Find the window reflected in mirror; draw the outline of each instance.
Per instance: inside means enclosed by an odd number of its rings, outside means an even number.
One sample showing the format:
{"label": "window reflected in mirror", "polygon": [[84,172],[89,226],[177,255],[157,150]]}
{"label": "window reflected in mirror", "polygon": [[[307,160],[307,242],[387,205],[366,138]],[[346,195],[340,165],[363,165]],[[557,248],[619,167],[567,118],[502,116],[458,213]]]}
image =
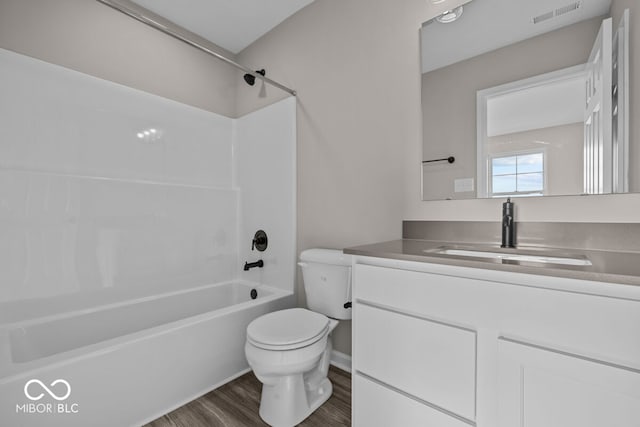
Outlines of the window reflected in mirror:
{"label": "window reflected in mirror", "polygon": [[[640,44],[640,33],[633,30],[640,22],[640,3],[636,0],[585,0],[568,9],[566,0],[472,0],[464,4],[464,13],[454,22],[444,24],[434,19],[424,24],[421,30],[422,60],[423,154],[422,179],[423,199],[428,200],[589,194],[640,191],[640,150],[632,139],[638,132],[638,123],[629,120],[629,112],[640,99],[640,89],[632,84]],[[518,159],[535,154],[535,171],[519,168]],[[429,163],[424,160],[455,156],[456,163]],[[501,171],[509,161],[518,171]]]}
{"label": "window reflected in mirror", "polygon": [[490,162],[490,197],[516,197],[540,195],[544,194],[545,186],[544,151],[527,152],[491,155]]}

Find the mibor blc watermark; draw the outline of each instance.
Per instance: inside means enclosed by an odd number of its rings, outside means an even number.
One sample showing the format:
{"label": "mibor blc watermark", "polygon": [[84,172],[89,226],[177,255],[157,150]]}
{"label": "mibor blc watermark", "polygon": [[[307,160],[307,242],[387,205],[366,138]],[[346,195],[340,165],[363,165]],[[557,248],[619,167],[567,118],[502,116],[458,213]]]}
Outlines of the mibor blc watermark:
{"label": "mibor blc watermark", "polygon": [[[37,379],[31,379],[25,383],[24,390],[24,396],[32,402],[16,404],[16,412],[27,414],[73,414],[78,413],[79,407],[77,403],[70,403],[65,401],[71,396],[71,386],[65,379],[57,379],[47,386],[41,381]],[[44,397],[45,401],[40,402]],[[52,403],[51,399],[56,401]]]}

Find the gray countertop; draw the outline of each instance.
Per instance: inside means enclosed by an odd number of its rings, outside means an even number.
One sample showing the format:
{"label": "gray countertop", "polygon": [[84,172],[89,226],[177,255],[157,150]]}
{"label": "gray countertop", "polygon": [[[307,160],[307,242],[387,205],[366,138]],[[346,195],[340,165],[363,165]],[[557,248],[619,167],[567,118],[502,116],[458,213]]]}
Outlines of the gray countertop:
{"label": "gray countertop", "polygon": [[[352,247],[344,249],[344,253],[354,255],[439,264],[541,275],[640,286],[640,252],[625,252],[601,250],[585,250],[520,246],[516,249],[503,249],[497,246],[415,239],[403,239]],[[466,249],[470,250],[566,257],[586,257],[593,264],[589,266],[581,266],[539,263],[535,262],[480,258],[442,254],[435,252],[442,247]]]}

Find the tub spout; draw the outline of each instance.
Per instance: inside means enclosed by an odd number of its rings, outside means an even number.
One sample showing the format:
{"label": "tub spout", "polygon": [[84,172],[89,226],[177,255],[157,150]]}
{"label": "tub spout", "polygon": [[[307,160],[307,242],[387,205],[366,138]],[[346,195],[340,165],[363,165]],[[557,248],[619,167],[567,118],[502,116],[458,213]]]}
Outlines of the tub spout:
{"label": "tub spout", "polygon": [[249,262],[245,262],[244,269],[244,271],[248,271],[252,268],[258,267],[261,268],[265,265],[264,264],[263,260],[258,260],[258,261],[250,263]]}

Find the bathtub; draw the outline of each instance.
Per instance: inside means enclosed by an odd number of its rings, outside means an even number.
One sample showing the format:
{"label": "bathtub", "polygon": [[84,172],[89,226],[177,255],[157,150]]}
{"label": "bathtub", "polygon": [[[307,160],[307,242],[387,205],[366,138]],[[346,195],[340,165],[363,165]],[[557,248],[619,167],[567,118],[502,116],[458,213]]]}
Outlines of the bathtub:
{"label": "bathtub", "polygon": [[244,354],[245,330],[250,321],[265,313],[293,306],[294,300],[292,293],[261,285],[238,282],[228,282],[72,312],[0,325],[0,426],[131,426],[144,424],[249,371]]}

